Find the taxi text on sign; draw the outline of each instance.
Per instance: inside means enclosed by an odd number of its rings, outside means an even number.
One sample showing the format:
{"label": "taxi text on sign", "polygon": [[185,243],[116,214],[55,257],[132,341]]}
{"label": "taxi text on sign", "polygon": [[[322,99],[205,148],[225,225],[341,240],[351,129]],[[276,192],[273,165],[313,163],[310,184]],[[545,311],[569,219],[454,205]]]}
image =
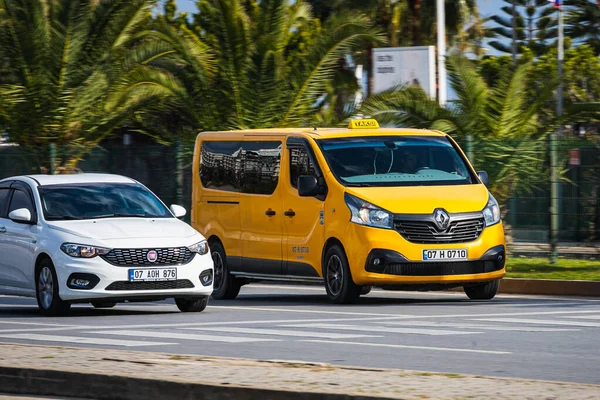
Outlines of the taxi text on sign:
{"label": "taxi text on sign", "polygon": [[378,122],[375,120],[370,119],[366,119],[364,120],[351,120],[348,127],[350,129],[375,129],[379,128]]}

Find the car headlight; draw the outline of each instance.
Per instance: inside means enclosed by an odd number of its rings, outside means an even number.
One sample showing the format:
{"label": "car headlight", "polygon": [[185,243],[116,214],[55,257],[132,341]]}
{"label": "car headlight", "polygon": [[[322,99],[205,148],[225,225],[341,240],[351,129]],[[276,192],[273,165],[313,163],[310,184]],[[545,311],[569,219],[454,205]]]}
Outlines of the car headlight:
{"label": "car headlight", "polygon": [[203,255],[207,254],[209,250],[209,248],[206,239],[202,241],[197,243],[188,247],[188,248],[191,252]]}
{"label": "car headlight", "polygon": [[483,210],[483,214],[485,221],[486,227],[488,227],[498,223],[501,219],[499,206],[497,202],[493,196],[489,193],[489,198],[487,206]]}
{"label": "car headlight", "polygon": [[104,255],[110,252],[110,249],[92,246],[84,245],[69,243],[65,243],[60,246],[61,250],[66,254],[72,257],[83,258],[92,258],[99,255]]}
{"label": "car headlight", "polygon": [[391,213],[383,209],[349,194],[345,193],[345,201],[351,212],[351,221],[358,224],[373,227],[391,229],[393,226],[393,217]]}

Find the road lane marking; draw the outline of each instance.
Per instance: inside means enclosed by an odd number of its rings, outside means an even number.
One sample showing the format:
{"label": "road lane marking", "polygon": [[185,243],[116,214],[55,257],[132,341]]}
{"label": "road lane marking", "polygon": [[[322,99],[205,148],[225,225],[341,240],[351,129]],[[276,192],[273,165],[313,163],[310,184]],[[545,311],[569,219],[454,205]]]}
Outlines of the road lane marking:
{"label": "road lane marking", "polygon": [[240,343],[263,342],[280,341],[273,339],[266,339],[243,337],[222,336],[194,334],[187,334],[171,332],[145,331],[132,331],[128,330],[126,331],[97,331],[89,332],[89,334],[101,334],[110,335],[127,336],[144,337],[157,338],[178,339],[185,340],[206,341],[230,343]]}
{"label": "road lane marking", "polygon": [[54,327],[70,327],[74,328],[78,327],[78,325],[56,324],[47,323],[35,322],[22,322],[11,320],[0,320],[0,324],[19,325],[28,325],[26,326],[33,325],[45,326]]}
{"label": "road lane marking", "polygon": [[585,319],[600,320],[600,315],[592,315],[590,316],[566,316],[563,318],[581,319]]}
{"label": "road lane marking", "polygon": [[508,331],[535,332],[557,332],[580,331],[580,329],[556,328],[552,328],[529,326],[520,327],[514,326],[489,325],[474,323],[447,323],[437,322],[415,321],[382,321],[383,324],[398,326],[414,326],[437,327],[448,328],[471,329],[480,329],[487,330]]}
{"label": "road lane marking", "polygon": [[[76,330],[71,327],[58,327],[54,328],[50,327],[44,328],[24,328],[26,327],[18,329],[19,328],[9,329],[0,329],[0,334],[9,333],[15,333],[44,332],[52,332],[57,331],[74,330]],[[91,327],[87,327],[84,329],[86,329]]]}
{"label": "road lane marking", "polygon": [[553,325],[577,326],[586,327],[600,327],[600,322],[596,323],[596,322],[567,321],[553,320],[539,320],[531,319],[509,318],[484,318],[475,320],[480,321],[498,322],[517,323],[530,324]]}
{"label": "road lane marking", "polygon": [[319,343],[331,345],[333,344],[340,345],[365,346],[377,347],[392,348],[414,349],[421,350],[443,351],[452,352],[457,352],[478,353],[483,354],[506,355],[512,354],[511,352],[501,351],[483,350],[452,348],[417,346],[407,345],[385,344],[376,343],[354,342],[332,341],[313,339],[315,340],[302,340],[302,342]]}
{"label": "road lane marking", "polygon": [[479,334],[483,333],[471,331],[467,332],[463,331],[439,330],[411,328],[399,328],[380,326],[367,326],[351,325],[335,324],[317,323],[315,324],[297,324],[283,325],[283,327],[302,328],[327,329],[349,330],[367,332],[377,332],[398,333],[409,334],[428,335],[435,336],[456,335]]}
{"label": "road lane marking", "polygon": [[216,331],[232,333],[270,335],[300,337],[309,337],[333,339],[369,338],[378,338],[383,336],[378,336],[354,334],[346,334],[323,332],[316,332],[292,330],[263,329],[253,328],[227,327],[193,327],[191,328],[183,328],[181,329]]}
{"label": "road lane marking", "polygon": [[[209,308],[214,308],[227,310],[228,309],[233,310],[256,311],[281,312],[294,313],[312,313],[316,314],[347,315],[351,315],[356,316],[358,311],[350,312],[332,311],[328,311],[317,309],[306,309],[284,308],[276,308],[245,306],[209,306]],[[397,318],[402,317],[413,317],[410,315],[397,314],[369,313],[365,313],[361,312],[361,315],[370,316],[393,317]]]}
{"label": "road lane marking", "polygon": [[176,345],[177,343],[156,342],[144,341],[121,340],[100,338],[81,337],[69,336],[46,335],[40,334],[28,334],[24,334],[4,335],[0,335],[0,338],[37,341],[52,342],[62,342],[95,345],[105,345],[129,347],[155,346],[162,345]]}

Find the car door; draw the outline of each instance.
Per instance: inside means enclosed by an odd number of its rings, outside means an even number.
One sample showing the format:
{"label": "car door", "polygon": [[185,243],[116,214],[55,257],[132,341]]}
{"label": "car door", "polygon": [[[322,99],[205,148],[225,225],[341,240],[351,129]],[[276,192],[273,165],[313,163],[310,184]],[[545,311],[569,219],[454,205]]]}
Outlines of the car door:
{"label": "car door", "polygon": [[33,194],[31,188],[26,184],[22,182],[16,182],[11,185],[12,193],[7,212],[7,217],[12,211],[25,208],[29,210],[32,216],[32,223],[16,222],[7,218],[3,220],[4,225],[6,232],[2,234],[4,238],[3,245],[3,255],[5,259],[8,285],[17,288],[30,290],[35,288],[34,267],[34,256],[37,240],[36,234],[38,230],[37,223],[37,214],[33,199]]}
{"label": "car door", "polygon": [[283,226],[282,217],[282,198],[279,172],[280,168],[282,148],[282,139],[269,138],[255,141],[243,141],[241,154],[239,156],[241,189],[240,200],[241,219],[242,267],[243,272],[254,274],[261,274],[278,275],[282,274],[282,264],[283,260],[282,245]]}
{"label": "car door", "polygon": [[0,287],[5,287],[12,283],[11,275],[9,271],[9,262],[8,258],[4,256],[6,254],[7,248],[6,226],[8,222],[7,215],[7,211],[11,195],[13,190],[9,188],[12,182],[4,182],[0,184]]}
{"label": "car door", "polygon": [[324,196],[314,197],[300,197],[298,193],[297,184],[299,176],[313,175],[323,184],[322,174],[311,147],[307,140],[300,138],[289,138],[287,142],[285,184],[283,200],[284,220],[284,242],[285,274],[302,277],[317,277],[321,267],[321,253],[324,242]]}

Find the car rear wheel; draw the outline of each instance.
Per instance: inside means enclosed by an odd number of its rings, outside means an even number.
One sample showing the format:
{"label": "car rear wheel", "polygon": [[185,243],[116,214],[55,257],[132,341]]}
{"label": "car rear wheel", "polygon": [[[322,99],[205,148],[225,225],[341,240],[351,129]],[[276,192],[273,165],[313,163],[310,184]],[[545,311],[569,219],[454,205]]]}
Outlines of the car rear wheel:
{"label": "car rear wheel", "polygon": [[64,315],[70,309],[70,304],[62,300],[59,295],[59,289],[57,276],[52,262],[48,259],[44,259],[40,263],[36,271],[36,298],[41,314],[48,316]]}
{"label": "car rear wheel", "polygon": [[219,300],[226,300],[235,299],[239,293],[241,286],[240,280],[231,275],[229,271],[225,251],[222,245],[217,241],[211,243],[210,247],[214,266],[214,277],[212,298]]}
{"label": "car rear wheel", "polygon": [[108,302],[98,301],[92,301],[91,303],[93,307],[98,308],[111,308],[115,307],[117,303],[116,302],[112,302],[106,301]]}
{"label": "car rear wheel", "polygon": [[499,280],[495,280],[490,282],[479,284],[472,286],[467,286],[463,287],[464,290],[468,297],[473,300],[489,300],[495,297],[498,291],[499,287]]}
{"label": "car rear wheel", "polygon": [[181,312],[201,312],[207,307],[208,301],[208,296],[203,296],[196,298],[176,298],[175,301],[178,308]]}
{"label": "car rear wheel", "polygon": [[330,299],[336,303],[341,304],[354,303],[359,297],[361,293],[361,287],[355,284],[350,273],[349,265],[344,250],[338,245],[331,246],[326,254],[323,272],[327,294]]}

